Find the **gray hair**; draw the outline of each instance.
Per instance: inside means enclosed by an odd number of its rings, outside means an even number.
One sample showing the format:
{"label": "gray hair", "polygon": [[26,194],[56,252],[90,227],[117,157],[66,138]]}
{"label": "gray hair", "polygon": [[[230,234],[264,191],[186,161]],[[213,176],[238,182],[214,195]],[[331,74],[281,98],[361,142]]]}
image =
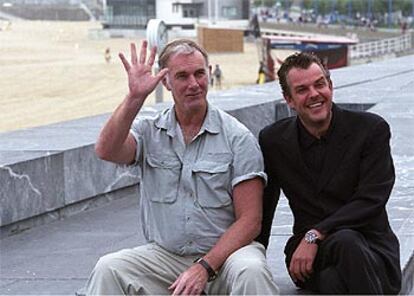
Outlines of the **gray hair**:
{"label": "gray hair", "polygon": [[185,39],[179,39],[171,42],[167,44],[161,52],[159,56],[159,62],[158,60],[160,70],[166,67],[169,60],[173,55],[181,53],[184,54],[189,54],[193,53],[197,51],[201,53],[205,60],[206,66],[210,65],[208,59],[208,54],[205,49],[204,49],[195,42],[191,40]]}

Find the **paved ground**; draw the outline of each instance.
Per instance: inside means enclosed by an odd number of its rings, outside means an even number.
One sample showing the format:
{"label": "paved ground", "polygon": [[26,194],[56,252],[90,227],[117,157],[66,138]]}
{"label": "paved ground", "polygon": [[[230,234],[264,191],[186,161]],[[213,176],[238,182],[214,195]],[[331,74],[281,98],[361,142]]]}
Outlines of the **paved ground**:
{"label": "paved ground", "polygon": [[[143,239],[138,222],[137,212],[138,200],[137,195],[128,190],[117,194],[124,196],[104,206],[75,215],[69,218],[38,227],[1,241],[2,256],[0,294],[16,295],[21,294],[73,294],[83,286],[97,259],[103,254],[123,248],[135,246],[142,243]],[[271,252],[275,254],[276,264],[272,264],[272,270],[276,280],[285,294],[290,294],[296,290],[289,280],[283,266],[283,255],[278,249],[282,248],[287,238],[283,236],[273,236],[271,247]],[[283,226],[283,219],[277,219],[280,223],[276,226]]]}
{"label": "paved ground", "polygon": [[[137,194],[134,189],[128,188],[116,193],[117,198],[104,206],[88,210],[65,219],[34,228],[17,235],[0,240],[1,257],[0,268],[0,295],[73,295],[77,292],[81,292],[91,270],[99,257],[103,254],[124,248],[133,247],[143,243],[143,237],[140,231],[139,220],[137,213],[138,201]],[[284,266],[283,246],[289,236],[292,219],[286,200],[282,198],[275,217],[268,254],[268,260],[275,280],[284,295],[297,294],[305,294],[304,291],[297,290],[291,282]]]}

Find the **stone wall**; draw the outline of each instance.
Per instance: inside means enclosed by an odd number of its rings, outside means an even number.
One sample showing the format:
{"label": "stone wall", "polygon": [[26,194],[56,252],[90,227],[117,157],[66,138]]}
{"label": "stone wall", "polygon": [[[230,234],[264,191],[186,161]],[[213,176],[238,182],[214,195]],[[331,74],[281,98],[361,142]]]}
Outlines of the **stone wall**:
{"label": "stone wall", "polygon": [[[32,222],[28,222],[42,215],[57,216],[56,211],[74,204],[84,202],[89,202],[91,198],[111,192],[117,189],[135,185],[140,181],[137,169],[118,166],[98,159],[94,152],[94,144],[100,130],[109,115],[103,115],[94,117],[29,129],[20,130],[1,134],[0,142],[0,200],[2,205],[0,209],[0,225],[4,232],[14,233],[31,226]],[[237,103],[231,98],[222,98],[223,94],[218,98],[211,98],[212,102],[235,116],[257,135],[261,128],[275,120],[275,107],[277,100],[267,97],[252,99],[238,96]],[[151,108],[144,108],[142,114],[145,116],[152,115],[170,104],[164,103]],[[248,95],[254,97],[254,90]]]}

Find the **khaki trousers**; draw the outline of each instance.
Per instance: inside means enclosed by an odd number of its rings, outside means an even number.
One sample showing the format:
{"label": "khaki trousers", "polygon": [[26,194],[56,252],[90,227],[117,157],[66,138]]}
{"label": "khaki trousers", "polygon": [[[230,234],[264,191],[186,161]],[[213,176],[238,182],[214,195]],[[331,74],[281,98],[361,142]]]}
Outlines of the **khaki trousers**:
{"label": "khaki trousers", "polygon": [[[169,252],[155,244],[148,244],[131,249],[127,249],[114,253],[106,255],[99,259],[87,283],[87,295],[172,295],[168,288],[178,276],[192,265],[197,256],[179,256]],[[226,261],[219,272],[217,279],[207,284],[205,293],[211,295],[274,295],[279,293],[278,288],[273,281],[271,273],[267,265],[265,255],[265,248],[256,241],[232,253]]]}

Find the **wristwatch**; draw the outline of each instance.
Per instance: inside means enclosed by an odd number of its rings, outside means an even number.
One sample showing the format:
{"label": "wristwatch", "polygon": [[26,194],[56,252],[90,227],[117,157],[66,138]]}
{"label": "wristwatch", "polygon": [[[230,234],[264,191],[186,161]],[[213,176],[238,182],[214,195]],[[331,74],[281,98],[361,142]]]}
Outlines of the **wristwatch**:
{"label": "wristwatch", "polygon": [[210,282],[216,279],[217,278],[217,274],[213,269],[208,263],[209,262],[205,261],[202,257],[195,259],[194,263],[198,263],[205,268],[208,274],[208,282]]}
{"label": "wristwatch", "polygon": [[311,244],[315,244],[319,245],[319,244],[321,241],[317,232],[313,230],[308,230],[310,231],[306,232],[304,239],[306,243]]}

